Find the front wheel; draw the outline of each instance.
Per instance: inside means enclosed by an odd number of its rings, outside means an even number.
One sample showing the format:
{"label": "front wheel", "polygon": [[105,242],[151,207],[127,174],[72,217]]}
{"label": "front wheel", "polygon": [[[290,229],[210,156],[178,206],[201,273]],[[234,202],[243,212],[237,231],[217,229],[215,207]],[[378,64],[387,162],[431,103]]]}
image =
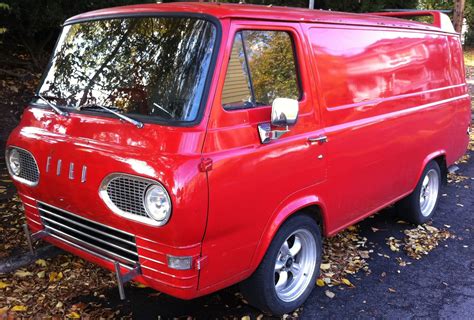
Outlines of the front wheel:
{"label": "front wheel", "polygon": [[400,216],[409,222],[416,224],[423,224],[432,218],[437,207],[439,198],[441,183],[441,171],[437,161],[430,161],[427,165],[413,193],[398,203],[397,206]]}
{"label": "front wheel", "polygon": [[314,219],[305,215],[296,215],[285,222],[277,233],[258,268],[250,278],[241,283],[241,291],[251,304],[267,312],[277,315],[291,312],[301,306],[313,289],[320,267],[322,253],[320,230]]}

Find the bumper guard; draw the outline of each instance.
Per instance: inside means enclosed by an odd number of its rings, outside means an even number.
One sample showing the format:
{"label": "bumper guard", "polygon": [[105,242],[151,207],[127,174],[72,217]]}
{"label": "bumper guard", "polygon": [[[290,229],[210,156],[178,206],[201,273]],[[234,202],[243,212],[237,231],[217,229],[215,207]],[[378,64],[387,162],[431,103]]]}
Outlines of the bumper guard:
{"label": "bumper guard", "polygon": [[[120,262],[113,260],[112,261],[114,266],[120,298],[122,300],[126,299],[124,287],[124,284],[132,280],[138,276],[142,274],[140,266],[138,263],[129,271],[123,274],[120,269]],[[33,242],[44,238],[50,235],[46,230],[42,230],[32,234],[29,230],[27,224],[23,224],[23,230],[25,234],[27,241],[30,253],[34,254]],[[94,255],[99,258],[107,260],[111,260],[110,258],[102,256],[102,255],[89,250],[87,250],[87,253]]]}

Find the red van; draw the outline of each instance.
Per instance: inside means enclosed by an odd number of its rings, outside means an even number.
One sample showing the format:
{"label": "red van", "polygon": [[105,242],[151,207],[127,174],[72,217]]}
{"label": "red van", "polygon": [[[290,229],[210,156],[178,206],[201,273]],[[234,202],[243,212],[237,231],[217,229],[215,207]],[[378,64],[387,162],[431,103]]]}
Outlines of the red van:
{"label": "red van", "polygon": [[[27,106],[20,125],[10,135],[7,148],[8,167],[23,202],[29,229],[34,240],[39,238],[116,272],[122,296],[124,282],[133,279],[175,297],[190,300],[242,281],[242,291],[253,305],[275,314],[289,312],[302,304],[313,288],[320,269],[322,236],[328,237],[395,202],[404,218],[416,224],[431,219],[438,203],[440,187],[453,163],[466,152],[470,122],[470,100],[466,84],[460,38],[445,15],[437,12],[387,13],[367,15],[248,5],[179,3],[126,6],[78,15],[66,21],[55,50],[34,100]],[[431,15],[432,24],[393,18],[413,15]]]}

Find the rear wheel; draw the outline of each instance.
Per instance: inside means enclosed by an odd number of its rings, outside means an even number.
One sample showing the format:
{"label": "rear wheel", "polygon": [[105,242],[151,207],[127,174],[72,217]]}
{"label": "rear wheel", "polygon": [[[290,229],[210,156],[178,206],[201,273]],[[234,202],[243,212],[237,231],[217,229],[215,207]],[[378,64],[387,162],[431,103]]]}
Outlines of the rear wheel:
{"label": "rear wheel", "polygon": [[319,227],[311,217],[303,215],[299,215],[291,218],[280,228],[268,249],[260,265],[250,278],[241,283],[242,292],[252,305],[275,315],[279,315],[290,312],[301,306],[311,292],[319,272],[321,260],[321,237]]}
{"label": "rear wheel", "polygon": [[422,175],[413,193],[404,199],[400,201],[397,205],[398,210],[401,217],[409,222],[416,224],[423,224],[432,218],[437,207],[439,198],[441,183],[441,171],[437,161],[430,161],[424,170]]}

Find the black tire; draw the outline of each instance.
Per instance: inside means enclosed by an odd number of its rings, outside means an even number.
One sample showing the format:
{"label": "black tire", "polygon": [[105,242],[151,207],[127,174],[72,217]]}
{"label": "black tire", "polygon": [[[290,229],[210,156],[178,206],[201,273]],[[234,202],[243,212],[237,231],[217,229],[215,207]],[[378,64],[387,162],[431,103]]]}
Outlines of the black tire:
{"label": "black tire", "polygon": [[[249,279],[244,281],[240,284],[241,292],[250,304],[265,312],[275,315],[281,315],[291,312],[301,306],[308,297],[315,286],[315,281],[319,275],[322,253],[322,247],[321,232],[315,220],[306,215],[296,215],[288,219],[280,228],[276,234],[259,266]],[[302,229],[307,230],[313,236],[315,243],[316,256],[315,269],[312,276],[305,289],[302,289],[306,286],[301,287],[303,292],[292,301],[287,302],[280,299],[276,292],[275,283],[275,264],[280,254],[280,250],[284,242],[294,233]]]}
{"label": "black tire", "polygon": [[[411,223],[416,224],[421,224],[425,223],[432,218],[437,208],[441,191],[442,180],[440,167],[436,161],[431,161],[426,166],[414,191],[410,195],[403,199],[398,202],[396,206],[399,216],[404,220]],[[420,198],[423,191],[423,182],[425,178],[433,169],[437,173],[438,181],[437,185],[438,185],[436,200],[432,209],[427,212],[425,211],[423,215],[422,208]]]}

